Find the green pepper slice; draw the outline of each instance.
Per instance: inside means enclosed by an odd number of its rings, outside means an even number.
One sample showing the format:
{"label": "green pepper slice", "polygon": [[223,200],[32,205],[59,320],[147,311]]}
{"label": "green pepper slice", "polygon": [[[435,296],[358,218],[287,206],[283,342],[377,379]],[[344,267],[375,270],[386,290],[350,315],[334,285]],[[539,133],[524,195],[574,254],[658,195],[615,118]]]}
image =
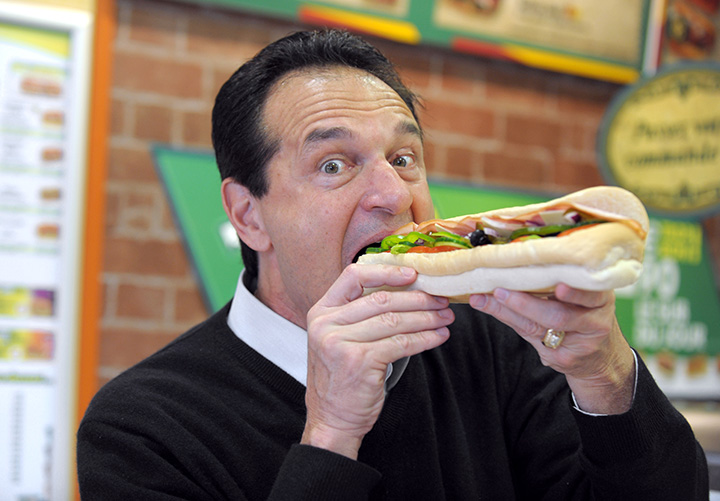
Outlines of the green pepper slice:
{"label": "green pepper slice", "polygon": [[583,221],[574,224],[556,225],[551,225],[532,227],[526,227],[520,228],[512,232],[509,238],[510,241],[523,236],[527,235],[550,236],[555,235],[563,231],[584,225],[601,223],[605,221],[599,220],[589,220]]}
{"label": "green pepper slice", "polygon": [[466,238],[459,235],[444,231],[430,233],[435,240],[436,245],[448,243],[457,244],[455,245],[464,248],[472,248],[470,241]]}

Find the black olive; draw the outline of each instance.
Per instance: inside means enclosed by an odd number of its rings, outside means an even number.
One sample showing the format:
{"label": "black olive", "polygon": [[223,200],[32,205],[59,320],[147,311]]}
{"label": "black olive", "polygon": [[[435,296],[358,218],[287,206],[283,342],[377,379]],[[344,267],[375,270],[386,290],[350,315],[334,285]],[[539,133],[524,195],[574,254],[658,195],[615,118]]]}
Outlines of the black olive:
{"label": "black olive", "polygon": [[482,229],[477,229],[471,233],[469,237],[471,245],[476,246],[480,246],[484,245],[491,244],[491,240]]}

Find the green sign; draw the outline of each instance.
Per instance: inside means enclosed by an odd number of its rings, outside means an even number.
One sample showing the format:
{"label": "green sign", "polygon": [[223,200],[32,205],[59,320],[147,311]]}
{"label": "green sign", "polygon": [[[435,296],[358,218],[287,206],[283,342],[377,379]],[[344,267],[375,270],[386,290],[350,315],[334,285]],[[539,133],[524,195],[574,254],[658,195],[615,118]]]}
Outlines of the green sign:
{"label": "green sign", "polygon": [[205,301],[206,307],[211,311],[216,311],[232,298],[242,264],[238,239],[223,210],[220,191],[221,183],[220,177],[213,153],[155,147],[154,152],[155,164],[165,187],[178,228],[182,234],[186,249],[192,261]]}
{"label": "green sign", "polygon": [[[708,249],[700,223],[651,217],[643,274],[638,282],[632,286],[616,291],[616,310],[619,323],[629,341],[643,356],[666,393],[679,398],[720,398],[720,299],[714,284]],[[232,298],[242,266],[237,238],[225,215],[220,199],[220,180],[213,153],[157,147],[154,152],[157,168],[164,183],[180,230],[193,263],[209,310],[214,312]],[[505,207],[535,203],[554,198],[557,194],[536,194],[430,181],[430,190],[438,217],[444,218]]]}

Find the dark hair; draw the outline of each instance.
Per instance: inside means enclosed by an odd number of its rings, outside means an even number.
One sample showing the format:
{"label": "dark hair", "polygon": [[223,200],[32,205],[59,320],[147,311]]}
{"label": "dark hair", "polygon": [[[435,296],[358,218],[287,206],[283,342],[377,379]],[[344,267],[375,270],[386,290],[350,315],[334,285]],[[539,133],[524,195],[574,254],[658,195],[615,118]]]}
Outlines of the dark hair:
{"label": "dark hair", "polygon": [[[359,37],[342,30],[318,30],[293,33],[268,45],[238,69],[221,88],[216,98],[212,114],[212,139],[221,179],[231,178],[243,185],[257,198],[264,196],[269,188],[265,170],[267,163],[278,150],[280,138],[269,136],[263,124],[263,113],[268,94],[282,76],[298,70],[339,66],[355,68],[368,72],[390,86],[403,100],[419,123],[416,111],[417,97],[402,82],[393,64],[376,48]],[[257,253],[241,242],[242,256],[250,280],[257,277]]]}

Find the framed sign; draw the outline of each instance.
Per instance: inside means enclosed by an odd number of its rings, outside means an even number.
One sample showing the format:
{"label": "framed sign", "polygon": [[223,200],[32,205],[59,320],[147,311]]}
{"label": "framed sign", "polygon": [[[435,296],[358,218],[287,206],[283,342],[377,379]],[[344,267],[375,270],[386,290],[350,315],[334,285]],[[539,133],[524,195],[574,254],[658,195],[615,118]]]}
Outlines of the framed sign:
{"label": "framed sign", "polygon": [[720,63],[680,63],[665,68],[653,77],[638,82],[622,91],[612,102],[599,129],[598,155],[603,172],[609,182],[619,185],[635,193],[651,211],[672,217],[697,217],[720,210]]}
{"label": "framed sign", "polygon": [[665,0],[610,0],[603,2],[588,0],[320,0],[313,1],[293,0],[184,0],[188,2],[226,6],[287,19],[295,19],[312,25],[344,28],[409,44],[429,44],[448,47],[460,52],[508,60],[534,67],[622,83],[633,82],[641,73],[654,71],[657,63]]}
{"label": "framed sign", "polygon": [[83,10],[0,1],[0,485],[0,500],[39,499],[70,499],[74,492],[74,440],[77,414],[78,354],[86,204],[88,111],[92,43],[93,13]]}

